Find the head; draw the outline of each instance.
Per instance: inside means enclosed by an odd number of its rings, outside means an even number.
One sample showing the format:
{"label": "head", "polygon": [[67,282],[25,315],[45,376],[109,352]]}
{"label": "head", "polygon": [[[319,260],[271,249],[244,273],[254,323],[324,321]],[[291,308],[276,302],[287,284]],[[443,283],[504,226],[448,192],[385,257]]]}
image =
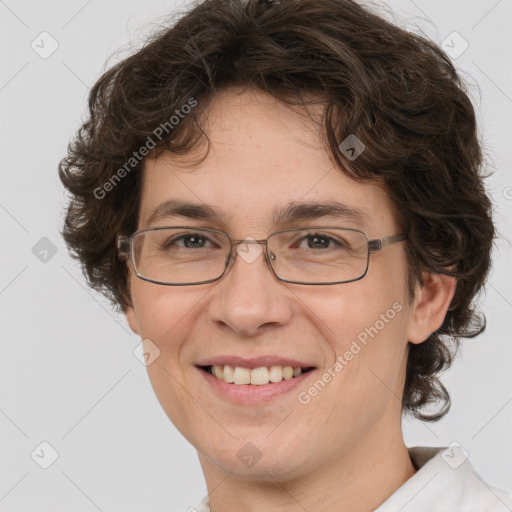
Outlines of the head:
{"label": "head", "polygon": [[[403,412],[432,422],[448,411],[449,398],[437,375],[449,366],[460,338],[475,321],[473,302],[488,273],[494,230],[481,173],[482,160],[473,107],[452,64],[440,49],[423,38],[396,27],[350,0],[285,0],[281,2],[204,0],[172,26],[153,36],[144,48],[107,71],[90,91],[89,115],[60,166],[60,177],[71,195],[63,236],[83,266],[90,285],[106,294],[124,311],[133,330],[159,348],[159,357],[147,368],[152,384],[167,415],[208,461],[224,469],[254,475],[255,468],[240,468],[239,450],[251,441],[264,456],[258,471],[292,475],[311,470],[396,426]],[[406,233],[408,238],[371,254],[365,278],[344,284],[310,286],[279,281],[262,255],[249,261],[237,254],[220,280],[199,285],[166,286],[141,280],[117,252],[116,238],[145,228],[182,225],[220,230],[234,239],[264,239],[281,228],[311,226],[339,226],[364,231],[370,240]],[[278,355],[313,367],[293,392],[251,406],[221,399],[208,385],[202,365],[229,355],[247,358]],[[346,208],[342,217],[323,213],[290,224],[276,219],[274,212],[305,203],[342,203]],[[162,207],[171,200],[192,203],[178,217]],[[196,206],[210,206],[217,216],[205,219],[198,216]],[[343,143],[356,140],[356,156]],[[427,415],[423,408],[436,403],[438,410]]]}

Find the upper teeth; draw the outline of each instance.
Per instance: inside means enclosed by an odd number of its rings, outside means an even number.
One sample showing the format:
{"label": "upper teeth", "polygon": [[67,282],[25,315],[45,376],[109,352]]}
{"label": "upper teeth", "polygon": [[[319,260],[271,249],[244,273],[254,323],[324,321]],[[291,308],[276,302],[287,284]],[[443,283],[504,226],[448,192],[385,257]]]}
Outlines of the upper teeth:
{"label": "upper teeth", "polygon": [[251,369],[240,367],[233,367],[229,365],[212,365],[211,370],[212,374],[219,379],[229,383],[233,383],[238,385],[242,384],[263,385],[272,382],[279,382],[284,379],[288,380],[294,377],[298,377],[302,372],[302,367],[281,366],[262,367]]}

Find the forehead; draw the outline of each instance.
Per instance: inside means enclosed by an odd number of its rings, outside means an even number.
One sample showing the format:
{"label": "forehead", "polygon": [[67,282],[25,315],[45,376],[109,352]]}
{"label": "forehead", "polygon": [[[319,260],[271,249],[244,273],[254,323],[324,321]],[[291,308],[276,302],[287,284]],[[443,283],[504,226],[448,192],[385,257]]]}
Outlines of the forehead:
{"label": "forehead", "polygon": [[[384,190],[375,183],[359,183],[350,178],[332,162],[321,136],[321,126],[314,122],[305,111],[293,111],[269,96],[253,91],[224,91],[217,96],[207,109],[204,127],[212,146],[205,160],[199,162],[206,150],[206,144],[199,145],[186,155],[165,154],[145,161],[139,227],[145,227],[155,220],[161,224],[178,218],[171,215],[180,211],[188,211],[189,218],[207,220],[215,227],[235,230],[239,227],[259,228],[261,232],[271,227],[303,220],[325,217],[329,209],[333,213],[331,220],[370,229],[385,224],[392,226],[394,222],[393,205]],[[313,118],[321,119],[323,105],[318,105],[309,109]]]}

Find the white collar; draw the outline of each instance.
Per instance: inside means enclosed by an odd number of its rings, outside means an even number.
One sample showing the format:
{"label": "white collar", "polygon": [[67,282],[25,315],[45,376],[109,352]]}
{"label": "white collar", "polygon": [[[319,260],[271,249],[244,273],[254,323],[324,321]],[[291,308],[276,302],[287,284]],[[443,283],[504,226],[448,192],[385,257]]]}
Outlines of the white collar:
{"label": "white collar", "polygon": [[[487,485],[472,467],[463,448],[455,443],[447,447],[409,447],[409,454],[418,471],[373,512],[512,512],[512,495],[502,490]],[[197,508],[197,512],[210,512],[208,496],[201,501]]]}
{"label": "white collar", "polygon": [[474,470],[468,459],[467,454],[460,445],[454,443],[446,447],[415,447],[409,448],[410,457],[419,470],[374,511],[377,512],[512,512],[512,496],[499,489],[487,485]]}

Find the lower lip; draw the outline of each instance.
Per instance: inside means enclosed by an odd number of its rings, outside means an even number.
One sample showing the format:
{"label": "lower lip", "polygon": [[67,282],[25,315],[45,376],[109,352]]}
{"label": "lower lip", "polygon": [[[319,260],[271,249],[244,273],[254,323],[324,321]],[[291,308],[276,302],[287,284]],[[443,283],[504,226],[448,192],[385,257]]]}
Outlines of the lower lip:
{"label": "lower lip", "polygon": [[269,402],[280,396],[290,392],[299,386],[315,372],[315,370],[311,370],[298,376],[288,380],[283,380],[277,383],[272,383],[261,385],[238,385],[225,382],[198,367],[198,370],[218,395],[237,404],[255,404]]}

